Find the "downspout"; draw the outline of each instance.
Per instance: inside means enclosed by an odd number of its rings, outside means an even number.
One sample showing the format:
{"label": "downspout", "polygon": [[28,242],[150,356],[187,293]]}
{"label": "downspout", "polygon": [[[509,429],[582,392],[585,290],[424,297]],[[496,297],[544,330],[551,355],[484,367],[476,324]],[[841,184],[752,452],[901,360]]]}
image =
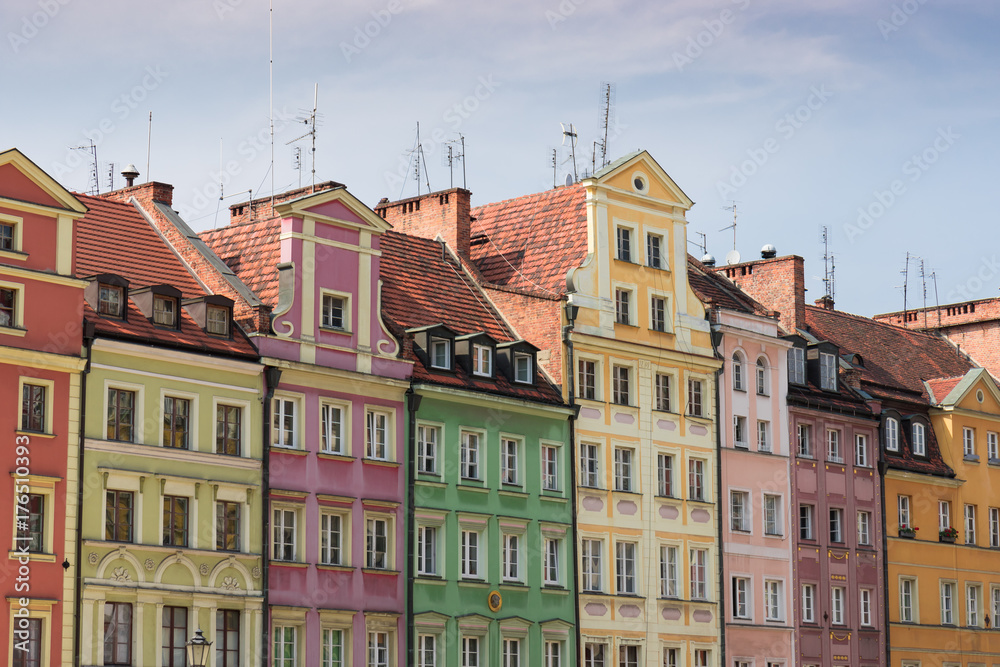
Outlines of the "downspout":
{"label": "downspout", "polygon": [[407,557],[404,564],[407,587],[407,609],[406,613],[407,625],[407,659],[406,664],[411,665],[416,664],[414,659],[415,641],[415,628],[413,610],[414,571],[412,560],[414,556],[415,540],[415,508],[416,454],[415,450],[416,442],[416,416],[422,397],[414,392],[412,386],[406,391],[408,416],[407,450],[408,454],[407,468],[409,476],[407,483]]}
{"label": "downspout", "polygon": [[74,644],[74,665],[78,667],[81,663],[82,621],[82,571],[80,565],[82,551],[83,505],[84,483],[84,456],[85,452],[87,380],[91,367],[92,348],[94,336],[94,328],[92,324],[84,320],[83,329],[83,338],[86,362],[81,374],[80,400],[78,469],[78,481],[76,517],[76,573],[74,585],[75,595]]}
{"label": "downspout", "polygon": [[263,608],[264,621],[262,627],[261,667],[268,667],[270,647],[269,570],[270,551],[269,466],[270,436],[271,402],[275,389],[279,384],[282,371],[278,367],[266,366],[264,372],[265,392],[263,398],[262,478],[261,489],[262,523],[262,570]]}
{"label": "downspout", "polygon": [[[579,463],[575,451],[575,424],[580,408],[575,404],[574,377],[574,350],[571,335],[574,326],[577,307],[567,303],[566,310],[568,325],[563,327],[563,341],[567,354],[567,371],[564,375],[563,382],[568,392],[568,402],[573,411],[569,418],[569,440],[568,447],[572,474],[570,482],[574,495],[576,495],[576,483],[578,479],[578,467]],[[580,583],[578,577],[574,584],[574,625],[576,629],[576,660],[575,665],[581,665],[583,656],[582,649],[582,634],[580,628]],[[579,554],[577,512],[577,499],[574,497],[570,504],[571,512],[571,530],[573,550],[573,561],[576,565],[575,572],[579,565]]]}
{"label": "downspout", "polygon": [[877,571],[882,573],[883,580],[882,584],[883,594],[883,620],[885,649],[885,667],[891,666],[890,629],[888,575],[886,508],[885,476],[887,469],[887,463],[881,443],[880,423],[876,428],[879,455],[878,468],[880,484],[881,537],[882,567],[877,567]]}
{"label": "downspout", "polygon": [[[720,401],[720,385],[723,368],[721,367],[715,371],[714,389],[716,424],[716,503],[717,511],[716,515],[718,550],[718,574],[719,588],[717,614],[719,621],[720,643],[720,658],[719,665],[726,665],[726,643],[725,639],[726,629],[725,613],[726,611],[724,602],[726,589],[724,565],[723,528],[722,507],[723,492],[722,481],[722,442],[721,438],[722,420]],[[716,343],[716,336],[710,336],[716,358],[721,358]]]}

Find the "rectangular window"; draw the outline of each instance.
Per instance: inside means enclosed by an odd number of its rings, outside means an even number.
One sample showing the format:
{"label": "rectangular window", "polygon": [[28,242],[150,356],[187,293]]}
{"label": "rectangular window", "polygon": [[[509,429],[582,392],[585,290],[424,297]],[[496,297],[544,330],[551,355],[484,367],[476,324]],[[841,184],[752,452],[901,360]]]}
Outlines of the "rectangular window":
{"label": "rectangular window", "polygon": [[153,296],[153,320],[154,324],[172,328],[176,327],[176,299],[162,296]]}
{"label": "rectangular window", "polygon": [[320,410],[321,418],[320,428],[321,442],[321,452],[333,454],[344,454],[343,439],[344,411],[342,407],[321,402]]}
{"label": "rectangular window", "polygon": [[437,474],[438,470],[437,464],[438,460],[438,447],[441,431],[440,427],[424,425],[419,425],[417,431],[417,469],[418,473],[429,474]]}
{"label": "rectangular window", "polygon": [[781,497],[776,495],[763,494],[764,520],[764,535],[779,536],[783,535],[783,526],[781,504]]}
{"label": "rectangular window", "polygon": [[236,502],[218,501],[216,505],[216,550],[239,551],[241,547],[240,525],[241,521],[241,504]]}
{"label": "rectangular window", "polygon": [[132,607],[131,603],[115,602],[104,602],[104,665],[131,665],[132,630]]}
{"label": "rectangular window", "polygon": [[803,385],[806,383],[805,378],[805,354],[802,348],[793,347],[789,349],[787,354],[788,368],[788,379],[789,383]]}
{"label": "rectangular window", "polygon": [[41,433],[46,431],[46,386],[29,384],[25,383],[22,387],[21,430]]}
{"label": "rectangular window", "polygon": [[106,499],[105,539],[109,541],[133,542],[133,519],[134,497],[131,491],[106,490]]}
{"label": "rectangular window", "polygon": [[479,553],[480,533],[473,531],[463,530],[461,536],[461,574],[463,578],[481,578],[479,558]]}
{"label": "rectangular window", "polygon": [[389,640],[388,633],[384,632],[368,632],[368,667],[389,667],[390,663],[389,658]]}
{"label": "rectangular window", "polygon": [[188,546],[188,513],[189,499],[185,497],[171,496],[163,496],[163,546]]}
{"label": "rectangular window", "polygon": [[520,565],[522,561],[520,552],[521,536],[516,534],[504,534],[503,539],[502,568],[503,572],[503,579],[506,581],[521,581],[522,578]]}
{"label": "rectangular window", "polygon": [[651,298],[650,313],[651,317],[650,322],[650,328],[655,331],[666,332],[666,302],[665,298],[653,296]]}
{"label": "rectangular window", "polygon": [[976,545],[976,506],[972,505],[966,504],[964,508],[965,530],[965,543],[969,545]]}
{"label": "rectangular window", "polygon": [[225,307],[208,305],[206,309],[206,331],[211,334],[222,336],[229,336],[229,309]]}
{"label": "rectangular window", "polygon": [[617,253],[617,258],[620,260],[631,262],[632,249],[631,246],[631,229],[622,227],[616,227]]}
{"label": "rectangular window", "polygon": [[843,625],[845,622],[845,604],[846,596],[844,587],[833,587],[831,591],[831,623],[835,625]]}
{"label": "rectangular window", "polygon": [[899,583],[900,607],[900,622],[914,622],[914,613],[913,604],[914,606],[915,581],[908,579],[901,579]]}
{"label": "rectangular window", "polygon": [[802,622],[809,623],[815,622],[816,585],[812,584],[803,584],[801,598],[801,618]]}
{"label": "rectangular window", "polygon": [[844,543],[843,524],[843,509],[837,508],[831,508],[829,511],[829,531],[830,541],[834,543]]}
{"label": "rectangular window", "polygon": [[[225,610],[221,609],[216,611],[215,656],[215,667],[240,667],[240,646],[241,642],[240,617],[240,610]],[[333,663],[333,667],[344,667],[337,663]]]}
{"label": "rectangular window", "polygon": [[598,461],[598,446],[593,444],[581,443],[580,464],[580,485],[582,486],[594,488],[598,487],[599,459]]}
{"label": "rectangular window", "polygon": [[647,234],[647,266],[659,269],[664,268],[662,252],[662,244],[663,240],[661,236],[653,234]]}
{"label": "rectangular window", "polygon": [[237,456],[241,456],[242,444],[242,408],[236,406],[218,405],[216,412],[216,453]]}
{"label": "rectangular window", "polygon": [[480,456],[480,437],[478,433],[465,432],[461,432],[461,474],[463,479],[480,480],[480,470],[479,466]]}
{"label": "rectangular window", "polygon": [[545,539],[544,546],[543,581],[545,585],[556,586],[561,585],[560,572],[560,547],[561,541],[557,539]]}
{"label": "rectangular window", "polygon": [[1000,459],[1000,446],[998,446],[998,433],[994,432],[987,432],[988,458],[992,460]]}
{"label": "rectangular window", "polygon": [[696,417],[705,417],[702,402],[702,383],[700,380],[688,379],[688,399],[687,414]]}
{"label": "rectangular window", "polygon": [[762,357],[756,361],[756,394],[764,396],[768,395],[768,368],[765,359]]}
{"label": "rectangular window", "polygon": [[345,312],[346,300],[342,297],[330,295],[323,295],[322,300],[322,326],[326,328],[345,329]]}
{"label": "rectangular window", "polygon": [[294,448],[297,442],[297,432],[296,403],[292,400],[280,398],[273,398],[272,441],[272,446]]}
{"label": "rectangular window", "polygon": [[578,389],[579,397],[583,399],[594,400],[596,397],[596,362],[589,360],[581,359],[578,364]]}
{"label": "rectangular window", "polygon": [[941,623],[944,625],[954,625],[954,592],[955,584],[948,582],[942,582],[940,587],[941,591]]}
{"label": "rectangular window", "polygon": [[417,639],[417,663],[418,667],[436,667],[437,663],[436,658],[436,636],[420,634]]}
{"label": "rectangular window", "polygon": [[732,580],[732,613],[734,618],[741,619],[750,619],[750,606],[749,602],[750,594],[750,579],[743,577],[734,577]]}
{"label": "rectangular window", "polygon": [[696,649],[694,652],[694,667],[709,667],[711,658],[709,650],[703,649]]}
{"label": "rectangular window", "polygon": [[871,609],[871,590],[862,588],[859,591],[860,618],[859,619],[862,626],[872,626]]}
{"label": "rectangular window", "polygon": [[867,436],[858,434],[855,437],[855,465],[859,467],[869,467],[869,462]]}
{"label": "rectangular window", "polygon": [[657,454],[657,470],[658,494],[662,497],[674,497],[673,473],[674,467],[674,456],[666,454]]}
{"label": "rectangular window", "polygon": [[630,367],[615,365],[613,368],[613,402],[620,405],[630,405]]}
{"label": "rectangular window", "polygon": [[513,357],[514,359],[514,378],[516,382],[523,383],[531,383],[533,374],[532,369],[532,358],[529,354],[515,353]]}
{"label": "rectangular window", "polygon": [[967,596],[966,625],[970,627],[979,627],[980,621],[981,588],[977,585],[967,585]]}
{"label": "rectangular window", "polygon": [[693,500],[704,501],[705,497],[704,477],[705,471],[705,464],[704,460],[698,459],[689,459],[689,499]]}
{"label": "rectangular window", "polygon": [[993,616],[994,619],[1000,617],[1000,587],[993,586],[991,589],[992,604]]}
{"label": "rectangular window", "polygon": [[657,374],[655,377],[655,390],[656,409],[662,411],[670,411],[671,407],[671,397],[670,376],[665,374]]}
{"label": "rectangular window", "polygon": [[481,376],[492,377],[492,348],[484,345],[477,345],[473,344],[473,374]]}
{"label": "rectangular window", "polygon": [[897,497],[898,519],[898,524],[900,529],[911,527],[910,516],[910,497],[901,495]]}
{"label": "rectangular window", "polygon": [[814,540],[814,522],[815,508],[811,505],[799,505],[799,517],[800,539],[807,540]]}
{"label": "rectangular window", "polygon": [[748,448],[747,425],[747,420],[745,416],[736,415],[733,419],[733,426],[734,446],[738,448],[746,449]]}
{"label": "rectangular window", "polygon": [[344,631],[331,629],[323,627],[321,635],[321,667],[344,667],[345,654],[344,645]]}
{"label": "rectangular window", "polygon": [[857,511],[857,524],[858,546],[871,546],[871,513],[867,511]]}
{"label": "rectangular window", "polygon": [[190,400],[166,396],[164,400],[163,415],[163,446],[174,448],[189,449],[190,419]]}
{"label": "rectangular window", "polygon": [[798,457],[813,458],[813,451],[811,439],[811,425],[799,424],[797,428],[798,439],[797,452]]}
{"label": "rectangular window", "polygon": [[135,392],[111,388],[108,394],[107,439],[117,441],[134,442],[134,424]]}
{"label": "rectangular window", "polygon": [[505,638],[502,645],[502,667],[521,667],[521,640]]}
{"label": "rectangular window", "polygon": [[320,563],[327,565],[342,565],[343,519],[341,515],[327,512],[320,512]]}
{"label": "rectangular window", "polygon": [[836,357],[832,354],[820,353],[821,389],[833,391],[837,391],[837,378]]}
{"label": "rectangular window", "polygon": [[368,410],[366,414],[366,458],[385,461],[389,459],[389,416],[386,412]]}
{"label": "rectangular window", "polygon": [[480,667],[480,639],[477,637],[462,637],[462,667]]}
{"label": "rectangular window", "polygon": [[164,605],[162,609],[162,667],[186,667],[186,644],[188,640],[188,611],[186,607],[168,606]]}
{"label": "rectangular window", "polygon": [[605,664],[605,655],[606,645],[598,643],[588,642],[584,646],[584,667],[611,667]]}
{"label": "rectangular window", "polygon": [[519,447],[518,441],[511,439],[501,438],[501,483],[509,485],[519,485],[519,463],[518,459]]}
{"label": "rectangular window", "polygon": [[783,617],[782,608],[783,593],[782,590],[782,581],[765,580],[764,584],[765,594],[765,618],[769,621],[781,621]]}
{"label": "rectangular window", "polygon": [[545,644],[545,656],[544,667],[561,667],[561,649],[562,645],[560,642],[546,641]]}
{"label": "rectangular window", "polygon": [[560,486],[559,483],[559,450],[556,446],[548,445],[542,445],[541,449],[542,457],[542,488],[546,491],[558,491]]}
{"label": "rectangular window", "polygon": [[963,453],[967,456],[975,456],[975,431],[973,428],[965,427],[963,429]]}
{"label": "rectangular window", "polygon": [[990,542],[990,547],[995,548],[1000,547],[1000,508],[989,508],[989,520]]}
{"label": "rectangular window", "polygon": [[122,288],[110,285],[100,284],[98,291],[98,314],[113,317],[122,317]]}
{"label": "rectangular window", "polygon": [[616,545],[616,592],[620,594],[633,595],[637,592],[636,575],[636,544],[627,542],[618,542]]}
{"label": "rectangular window", "polygon": [[690,567],[691,599],[698,600],[708,600],[707,567],[707,550],[703,549],[690,549]]}
{"label": "rectangular window", "polygon": [[431,349],[431,366],[434,368],[447,369],[451,369],[450,341],[443,339],[436,339],[432,338],[430,347]]}
{"label": "rectangular window", "polygon": [[843,454],[841,449],[840,436],[840,431],[832,429],[827,429],[827,436],[828,448],[827,459],[830,461],[836,463],[843,463]]}
{"label": "rectangular window", "polygon": [[636,645],[621,645],[619,648],[619,667],[639,667],[640,663],[640,647]]}
{"label": "rectangular window", "polygon": [[13,224],[0,223],[0,250],[8,251],[12,251],[16,250],[15,245],[15,228]]}
{"label": "rectangular window", "polygon": [[[27,505],[28,513],[26,519],[21,511],[17,511],[17,545],[19,549],[26,544],[28,552],[37,553],[45,552],[44,537],[44,527],[45,497],[39,494],[27,494]],[[19,508],[24,506],[18,504]]]}
{"label": "rectangular window", "polygon": [[757,421],[757,437],[758,451],[763,452],[771,452],[770,428],[770,422],[761,420]]}
{"label": "rectangular window", "polygon": [[5,327],[14,327],[20,325],[17,321],[17,291],[13,289],[0,288],[0,326]]}
{"label": "rectangular window", "polygon": [[273,631],[273,667],[297,667],[297,628],[292,626],[274,626]]}
{"label": "rectangular window", "polygon": [[587,592],[602,592],[602,541],[593,539],[581,539],[581,555],[582,589]]}
{"label": "rectangular window", "polygon": [[917,456],[926,456],[926,433],[925,426],[920,423],[914,423],[912,426],[912,444],[913,454]]}
{"label": "rectangular window", "polygon": [[632,464],[634,451],[630,449],[619,448],[615,448],[614,452],[615,480],[615,491],[633,492],[633,477]]}
{"label": "rectangular window", "polygon": [[389,569],[389,532],[387,519],[369,518],[366,522],[366,567],[370,569]]}
{"label": "rectangular window", "polygon": [[417,574],[424,575],[436,576],[438,572],[436,552],[437,552],[437,536],[438,528],[430,526],[420,526],[417,530]]}
{"label": "rectangular window", "polygon": [[750,531],[749,515],[748,511],[749,499],[749,493],[742,491],[732,491],[730,500],[731,530],[745,532]]}
{"label": "rectangular window", "polygon": [[939,531],[943,531],[948,529],[951,527],[950,512],[950,501],[939,501]]}
{"label": "rectangular window", "polygon": [[296,558],[296,514],[294,510],[288,509],[274,509],[272,521],[273,538],[272,543],[272,559],[278,561],[285,561],[294,562]]}
{"label": "rectangular window", "polygon": [[675,598],[679,596],[679,576],[678,553],[677,547],[665,545],[661,545],[660,550],[660,570],[661,588],[660,593],[662,597]]}

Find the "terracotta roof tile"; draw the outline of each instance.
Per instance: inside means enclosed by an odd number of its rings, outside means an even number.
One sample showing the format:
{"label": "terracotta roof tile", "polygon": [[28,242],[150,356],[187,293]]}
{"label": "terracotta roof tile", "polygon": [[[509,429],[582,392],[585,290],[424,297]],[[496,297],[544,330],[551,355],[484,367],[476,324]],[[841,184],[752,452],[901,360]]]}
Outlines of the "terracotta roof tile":
{"label": "terracotta roof tile", "polygon": [[771,312],[758,302],[741,290],[722,273],[708,270],[702,263],[689,255],[688,260],[688,273],[689,283],[694,292],[707,307],[717,306],[722,308],[767,317]]}
{"label": "terracotta roof tile", "polygon": [[278,272],[277,267],[280,262],[280,218],[273,218],[266,220],[231,224],[216,230],[203,232],[199,236],[237,276],[240,280],[250,287],[263,303],[273,308],[277,305],[278,295]]}
{"label": "terracotta roof tile", "polygon": [[569,269],[581,264],[587,253],[587,216],[585,204],[585,188],[581,185],[573,185],[473,208],[471,257],[484,278],[491,283],[514,289],[561,294],[566,290],[566,274]]}
{"label": "terracotta roof tile", "polygon": [[939,403],[943,401],[958,384],[963,380],[965,376],[958,376],[949,378],[939,378],[926,380],[933,394],[932,398],[935,403]]}

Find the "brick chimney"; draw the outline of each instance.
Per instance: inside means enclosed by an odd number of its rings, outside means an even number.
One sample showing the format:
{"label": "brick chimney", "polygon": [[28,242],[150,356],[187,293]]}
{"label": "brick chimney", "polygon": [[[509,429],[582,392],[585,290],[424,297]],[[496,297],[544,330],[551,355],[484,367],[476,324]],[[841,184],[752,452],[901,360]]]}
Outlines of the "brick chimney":
{"label": "brick chimney", "polygon": [[834,301],[832,297],[828,295],[824,295],[824,296],[814,301],[816,307],[828,310],[835,310]]}
{"label": "brick chimney", "polygon": [[779,312],[779,323],[787,332],[792,333],[805,326],[805,304],[804,259],[799,256],[792,255],[770,259],[764,259],[725,266],[712,268],[715,272],[722,272],[742,290],[766,307]]}
{"label": "brick chimney", "polygon": [[325,181],[312,186],[307,186],[275,194],[273,198],[269,196],[259,198],[230,205],[230,224],[235,224],[253,221],[269,220],[275,217],[272,204],[276,205],[332,189],[345,186],[340,183],[332,181]]}
{"label": "brick chimney", "polygon": [[394,202],[383,199],[375,207],[375,212],[392,225],[396,231],[434,240],[439,234],[453,251],[462,256],[468,257],[470,248],[471,213],[471,192],[461,187],[437,192]]}
{"label": "brick chimney", "polygon": [[155,181],[120,189],[99,195],[103,198],[124,203],[133,197],[143,204],[150,204],[155,201],[172,206],[173,185]]}

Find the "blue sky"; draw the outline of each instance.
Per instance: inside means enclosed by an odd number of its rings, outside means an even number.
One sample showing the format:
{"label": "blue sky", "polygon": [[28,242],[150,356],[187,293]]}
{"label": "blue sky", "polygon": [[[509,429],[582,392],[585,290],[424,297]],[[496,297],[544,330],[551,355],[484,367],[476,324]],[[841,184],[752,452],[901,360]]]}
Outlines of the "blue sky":
{"label": "blue sky", "polygon": [[[338,4],[317,0],[274,0],[275,190],[298,186],[289,142],[307,131],[300,119],[312,105],[314,85],[319,84],[318,180],[338,180],[368,205],[417,193],[414,179],[403,180],[417,122],[421,124],[431,189],[449,187],[445,142],[466,136],[467,183],[476,205],[552,188],[551,150],[559,150],[559,182],[572,170],[559,123],[576,124],[578,169],[588,169],[599,132],[602,82],[616,85],[609,159],[644,147],[696,203],[689,215],[691,240],[706,232],[709,250],[721,260],[733,246],[727,204],[738,201],[737,247],[744,258],[756,257],[765,242],[806,258],[808,300],[823,296],[820,228],[827,225],[836,264],[837,307],[864,315],[901,308],[905,252],[925,260],[925,273],[935,273],[941,303],[995,296],[1000,282],[1000,254],[996,247],[996,157],[1000,149],[999,4],[984,1],[758,0],[680,0],[669,2],[557,0],[463,3],[432,0],[376,0]],[[224,223],[226,206],[270,191],[268,124],[268,6],[266,0],[181,0],[152,4],[109,0],[7,0],[0,7],[0,78],[10,94],[0,109],[1,147],[18,147],[70,189],[89,189],[88,153],[69,148],[96,141],[104,191],[109,162],[146,169],[148,116],[153,112],[150,175],[175,186],[174,205],[197,230]],[[909,305],[923,303],[918,261],[910,264]],[[219,203],[221,139],[226,200]],[[308,142],[303,143],[303,183],[309,180]],[[928,304],[934,304],[934,284],[927,278]]]}

